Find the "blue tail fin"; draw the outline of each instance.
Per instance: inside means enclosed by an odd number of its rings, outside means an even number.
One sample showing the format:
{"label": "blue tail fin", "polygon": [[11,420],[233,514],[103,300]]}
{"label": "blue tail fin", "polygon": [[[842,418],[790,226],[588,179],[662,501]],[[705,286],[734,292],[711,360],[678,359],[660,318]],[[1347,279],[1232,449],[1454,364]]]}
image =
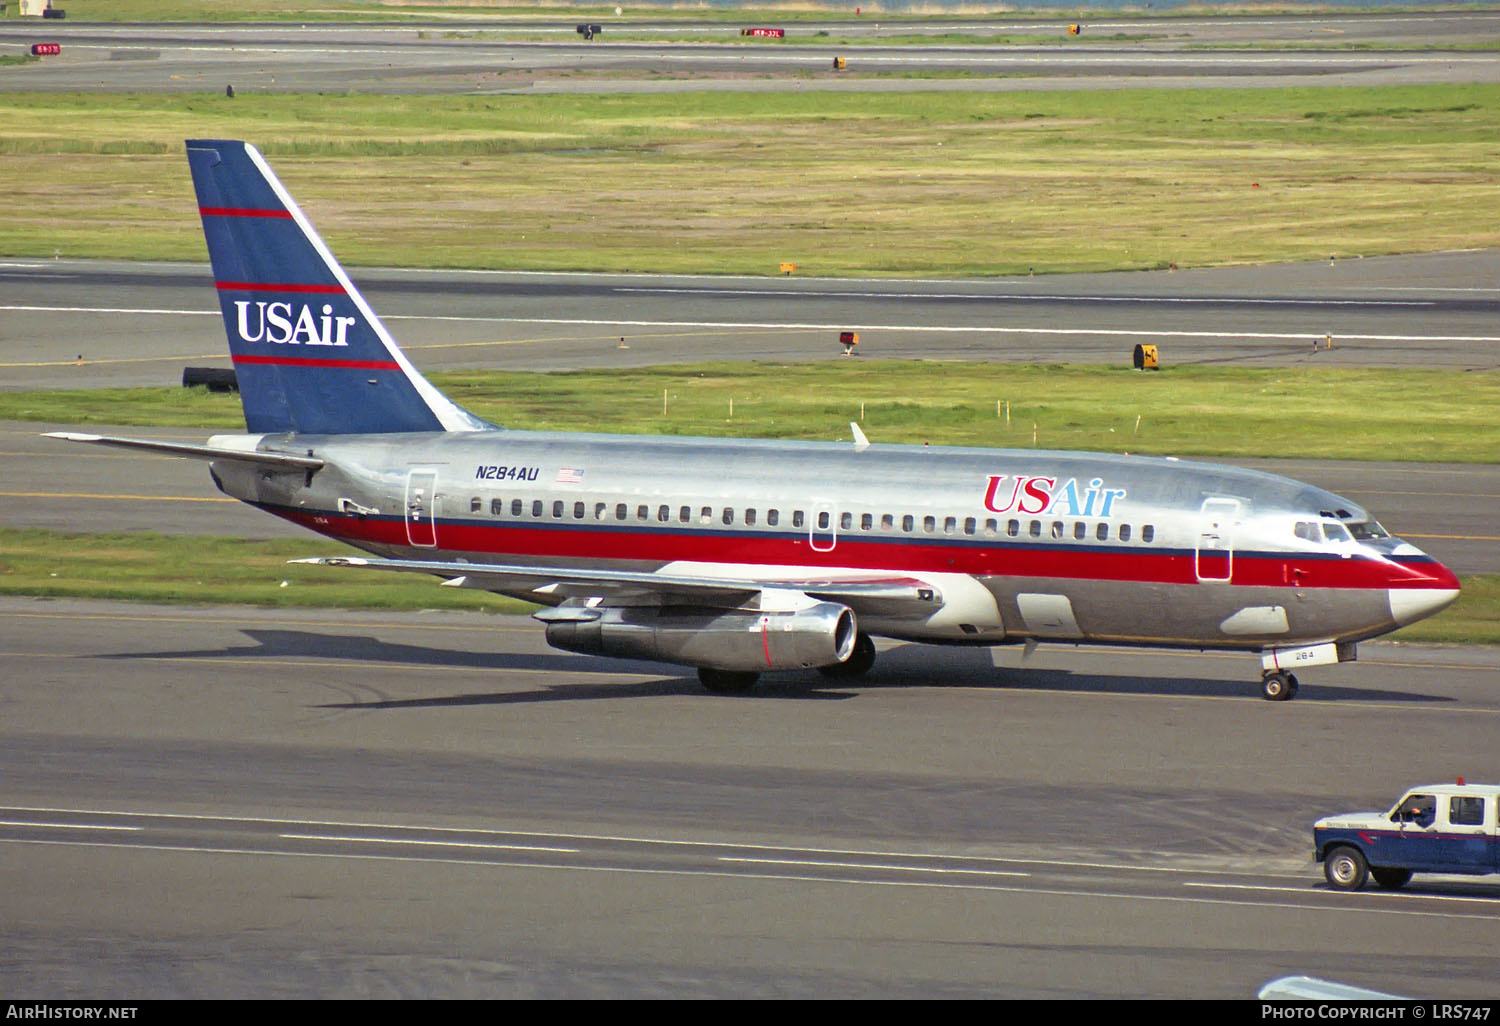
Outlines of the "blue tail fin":
{"label": "blue tail fin", "polygon": [[256,148],[240,141],[188,140],[187,151],[248,428],[251,433],[296,432],[326,434],[483,430],[491,426],[450,402],[411,365]]}

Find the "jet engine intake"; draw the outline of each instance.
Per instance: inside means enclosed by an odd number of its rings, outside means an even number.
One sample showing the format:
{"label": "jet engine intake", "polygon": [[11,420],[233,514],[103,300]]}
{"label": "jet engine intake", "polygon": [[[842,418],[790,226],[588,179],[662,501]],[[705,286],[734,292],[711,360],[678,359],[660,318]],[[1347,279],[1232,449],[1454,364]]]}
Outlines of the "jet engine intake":
{"label": "jet engine intake", "polygon": [[854,612],[845,605],[818,601],[802,609],[783,611],[713,610],[691,607],[627,607],[587,610],[598,617],[586,619],[549,610],[537,615],[547,624],[546,639],[552,647],[584,654],[659,661],[723,670],[752,672],[812,668],[842,663],[853,653],[857,632]]}

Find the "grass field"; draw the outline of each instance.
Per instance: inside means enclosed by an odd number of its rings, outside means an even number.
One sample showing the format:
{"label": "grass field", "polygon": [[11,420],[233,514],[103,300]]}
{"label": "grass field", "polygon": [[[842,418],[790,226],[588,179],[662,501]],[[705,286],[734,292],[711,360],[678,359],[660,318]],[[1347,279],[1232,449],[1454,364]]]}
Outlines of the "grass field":
{"label": "grass field", "polygon": [[[709,436],[848,439],[852,420],[875,442],[1089,450],[1222,458],[1268,457],[1473,462],[1495,462],[1500,454],[1486,439],[1500,438],[1500,371],[1318,368],[1310,348],[1308,366],[1271,369],[1180,367],[1149,373],[1104,366],[829,360],[822,364],[733,363],[559,373],[462,372],[432,375],[433,382],[462,405],[494,423],[531,430],[569,430]],[[0,393],[0,419],[77,424],[122,424],[244,430],[238,397],[177,388]]]}
{"label": "grass field", "polygon": [[178,603],[234,604],[267,607],[347,608],[405,610],[458,609],[519,613],[536,607],[490,594],[440,587],[438,579],[413,575],[360,573],[287,563],[291,559],[354,553],[349,547],[310,535],[306,541],[250,541],[228,538],[196,537],[189,539],[145,533],[70,534],[41,530],[0,528],[0,594]]}
{"label": "grass field", "polygon": [[807,274],[960,276],[1261,262],[1500,245],[1500,84],[1388,88],[1020,93],[712,93],[526,97],[59,95],[0,93],[0,157],[7,170],[7,201],[0,209],[0,255],[205,259],[181,146],[186,137],[242,136],[262,148],[343,261],[351,264],[772,274],[786,260]]}

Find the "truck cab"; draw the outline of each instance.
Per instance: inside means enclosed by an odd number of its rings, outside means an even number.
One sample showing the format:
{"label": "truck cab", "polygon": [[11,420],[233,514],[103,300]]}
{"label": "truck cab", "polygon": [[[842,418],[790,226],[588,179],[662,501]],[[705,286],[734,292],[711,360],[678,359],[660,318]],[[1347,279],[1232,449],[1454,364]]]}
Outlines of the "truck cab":
{"label": "truck cab", "polygon": [[1332,888],[1351,891],[1360,889],[1372,877],[1378,886],[1392,890],[1406,885],[1414,872],[1479,875],[1500,873],[1500,786],[1467,784],[1460,778],[1456,783],[1427,785],[1409,790],[1389,811],[1349,813],[1322,818],[1314,824],[1315,859],[1323,863],[1325,878]]}

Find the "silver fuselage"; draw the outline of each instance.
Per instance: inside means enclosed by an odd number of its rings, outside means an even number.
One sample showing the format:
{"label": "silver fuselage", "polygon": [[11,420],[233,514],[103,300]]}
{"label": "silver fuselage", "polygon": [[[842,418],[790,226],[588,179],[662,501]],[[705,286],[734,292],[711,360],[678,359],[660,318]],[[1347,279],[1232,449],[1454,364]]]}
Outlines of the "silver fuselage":
{"label": "silver fuselage", "polygon": [[915,640],[984,644],[1036,640],[1252,649],[1363,640],[1417,619],[1450,602],[1459,586],[1449,570],[1407,543],[1383,535],[1363,508],[1330,492],[1282,477],[1233,467],[1162,458],[1067,452],[498,431],[342,436],[281,435],[231,438],[229,445],[322,458],[326,466],[309,475],[265,472],[242,463],[214,462],[215,479],[226,493],[374,554],[397,559],[608,568],[765,581],[821,573],[844,578],[915,578],[940,587],[940,608],[915,615],[908,609],[863,609],[859,626],[868,633]]}

